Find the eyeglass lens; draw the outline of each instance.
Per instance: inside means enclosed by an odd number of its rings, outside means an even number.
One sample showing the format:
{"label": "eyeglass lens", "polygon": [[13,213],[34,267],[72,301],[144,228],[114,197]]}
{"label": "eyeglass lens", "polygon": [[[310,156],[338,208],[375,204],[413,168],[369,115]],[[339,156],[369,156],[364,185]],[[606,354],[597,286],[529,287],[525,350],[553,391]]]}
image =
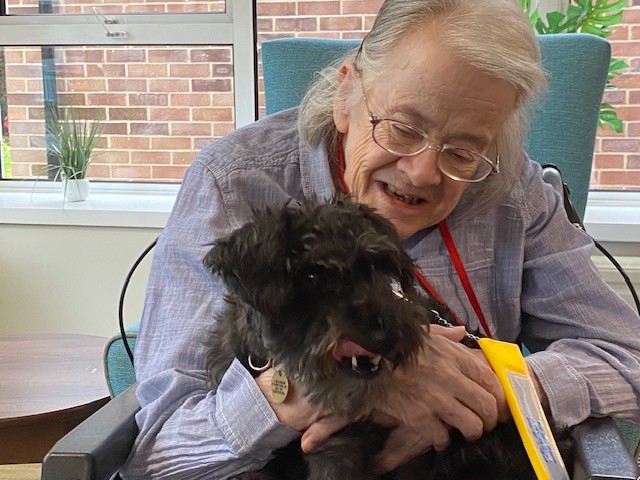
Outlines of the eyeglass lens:
{"label": "eyeglass lens", "polygon": [[373,137],[377,144],[389,152],[399,155],[412,156],[429,148],[439,151],[438,158],[440,169],[447,175],[457,180],[476,181],[486,178],[492,171],[492,167],[481,155],[467,149],[445,146],[440,148],[431,146],[429,138],[422,132],[406,124],[390,119],[380,119],[375,122],[373,130]]}

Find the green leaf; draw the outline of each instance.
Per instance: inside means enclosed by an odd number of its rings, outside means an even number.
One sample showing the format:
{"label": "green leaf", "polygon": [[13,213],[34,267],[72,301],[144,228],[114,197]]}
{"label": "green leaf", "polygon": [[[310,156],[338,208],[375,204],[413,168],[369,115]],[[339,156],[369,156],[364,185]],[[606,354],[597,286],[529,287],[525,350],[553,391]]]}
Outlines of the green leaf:
{"label": "green leaf", "polygon": [[617,25],[622,19],[622,12],[619,12],[612,15],[602,16],[598,16],[589,21],[595,25],[607,26]]}
{"label": "green leaf", "polygon": [[[551,12],[546,15],[546,23],[539,15],[538,10],[531,11],[532,0],[518,0],[531,24],[539,34],[585,32],[605,38],[612,33],[609,28],[621,22],[623,10],[628,0],[570,0],[565,12]],[[601,127],[607,125],[618,134],[623,132],[623,122],[618,116],[614,106],[607,103],[602,103],[597,124]],[[624,69],[628,68],[628,64],[622,60],[612,58],[610,62],[606,88],[616,88],[611,79],[622,74]]]}
{"label": "green leaf", "polygon": [[623,74],[623,70],[627,69],[630,66],[623,60],[611,57],[610,62],[609,69],[607,79],[607,86],[609,89],[612,85],[612,82],[614,78]]}
{"label": "green leaf", "polygon": [[626,5],[626,0],[616,0],[609,4],[609,0],[598,0],[595,8],[596,12],[601,13],[617,11],[621,11]]}
{"label": "green leaf", "polygon": [[564,31],[564,25],[563,21],[565,20],[566,16],[565,14],[558,12],[551,12],[546,15],[549,33],[560,33]]}
{"label": "green leaf", "polygon": [[538,18],[536,22],[535,23],[535,27],[536,31],[540,34],[546,34],[551,33],[547,27],[544,23],[541,18]]}
{"label": "green leaf", "polygon": [[585,33],[589,33],[604,38],[610,34],[610,32],[606,32],[606,31],[596,26],[589,23],[584,23],[578,30],[578,32]]}
{"label": "green leaf", "polygon": [[611,72],[617,72],[621,70],[629,67],[629,66],[626,61],[612,57],[610,61],[610,65],[609,70]]}
{"label": "green leaf", "polygon": [[585,0],[583,7],[589,7],[585,14],[582,24],[577,30],[587,33],[591,33],[603,37],[607,37],[611,32],[606,28],[618,24],[622,18],[622,11],[626,4],[626,0],[596,0],[594,5],[593,0],[589,0],[588,5]]}
{"label": "green leaf", "polygon": [[586,18],[588,15],[591,8],[591,0],[576,0],[576,4],[577,4],[580,11],[580,15]]}
{"label": "green leaf", "polygon": [[616,115],[616,119],[604,120],[599,121],[599,125],[598,126],[602,129],[603,125],[607,125],[616,133],[623,133],[624,127],[623,128],[623,123]]}
{"label": "green leaf", "polygon": [[523,10],[524,12],[528,14],[531,8],[531,0],[518,0],[518,2]]}
{"label": "green leaf", "polygon": [[518,1],[522,8],[525,14],[528,18],[531,26],[534,28],[539,18],[539,14],[538,5],[532,12],[532,0],[518,0]]}
{"label": "green leaf", "polygon": [[564,27],[564,31],[568,33],[575,33],[581,24],[582,20],[583,13],[582,9],[576,6],[569,4],[567,10],[567,19]]}
{"label": "green leaf", "polygon": [[618,116],[614,108],[611,104],[603,102],[600,107],[598,122],[598,127],[602,128],[604,125],[608,125],[614,132],[619,133],[623,133],[623,122]]}
{"label": "green leaf", "polygon": [[48,153],[58,159],[58,165],[51,165],[47,167],[56,171],[56,179],[60,176],[67,179],[81,179],[85,177],[87,170],[93,159],[92,152],[101,134],[100,120],[94,120],[80,119],[76,110],[70,107],[60,115],[56,109],[52,108],[45,112],[46,123],[49,140]]}
{"label": "green leaf", "polygon": [[539,19],[539,11],[537,7],[536,8],[529,16],[530,25],[535,26]]}

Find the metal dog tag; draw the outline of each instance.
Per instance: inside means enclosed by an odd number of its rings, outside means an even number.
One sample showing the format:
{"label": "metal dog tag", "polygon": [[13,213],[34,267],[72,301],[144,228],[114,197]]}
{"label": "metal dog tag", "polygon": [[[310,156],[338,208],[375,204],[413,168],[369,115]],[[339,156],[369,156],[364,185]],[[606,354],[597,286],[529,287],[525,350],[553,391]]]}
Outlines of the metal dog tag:
{"label": "metal dog tag", "polygon": [[289,389],[289,384],[288,379],[285,373],[281,370],[277,370],[274,374],[271,383],[271,394],[274,401],[279,404],[285,402]]}

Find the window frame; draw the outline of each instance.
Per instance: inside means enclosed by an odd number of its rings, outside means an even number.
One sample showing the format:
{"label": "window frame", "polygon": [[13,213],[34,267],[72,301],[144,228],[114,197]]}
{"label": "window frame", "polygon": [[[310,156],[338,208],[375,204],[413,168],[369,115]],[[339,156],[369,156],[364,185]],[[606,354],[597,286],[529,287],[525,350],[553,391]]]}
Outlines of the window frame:
{"label": "window frame", "polygon": [[[180,184],[107,182],[92,184],[92,195],[84,202],[64,202],[61,194],[62,188],[60,182],[40,181],[0,182],[0,224],[54,225],[150,228],[163,228],[170,215]],[[586,231],[596,240],[601,242],[640,244],[640,191],[590,191],[584,221]]]}
{"label": "window frame", "polygon": [[[104,14],[106,18],[119,22],[106,26],[112,31],[126,30],[129,34],[127,38],[107,37],[105,28],[95,15],[42,14],[38,15],[12,15],[0,17],[0,46],[63,45],[166,45],[170,35],[176,35],[175,45],[233,45],[236,126],[240,127],[258,119],[256,0],[225,0],[225,12],[170,14]],[[59,182],[17,180],[2,180],[0,184],[0,224],[74,225],[164,228],[180,184],[123,183],[117,182],[94,183],[91,198],[79,204],[63,203]],[[599,241],[640,243],[640,191],[590,191],[585,217],[586,231]],[[541,5],[551,8],[550,3],[565,0],[540,0]]]}
{"label": "window frame", "polygon": [[[206,13],[169,13],[149,14],[143,13],[119,14],[27,14],[0,16],[0,45],[4,47],[91,46],[109,47],[120,46],[150,46],[164,45],[215,46],[232,46],[234,109],[235,128],[239,128],[257,120],[259,115],[258,80],[256,0],[225,0],[225,11]],[[126,32],[126,36],[109,36],[108,32]],[[4,183],[23,180],[1,179],[0,192]]]}

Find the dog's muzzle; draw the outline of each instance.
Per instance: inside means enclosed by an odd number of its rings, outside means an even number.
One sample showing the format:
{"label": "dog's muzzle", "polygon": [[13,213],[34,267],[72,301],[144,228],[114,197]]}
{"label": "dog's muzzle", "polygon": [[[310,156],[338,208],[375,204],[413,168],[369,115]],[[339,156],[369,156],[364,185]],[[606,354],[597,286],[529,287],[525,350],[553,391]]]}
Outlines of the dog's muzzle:
{"label": "dog's muzzle", "polygon": [[354,342],[349,340],[341,339],[337,343],[332,353],[332,355],[338,362],[342,369],[346,372],[359,378],[368,379],[373,379],[380,373],[382,365],[382,355],[369,352],[369,351]]}

